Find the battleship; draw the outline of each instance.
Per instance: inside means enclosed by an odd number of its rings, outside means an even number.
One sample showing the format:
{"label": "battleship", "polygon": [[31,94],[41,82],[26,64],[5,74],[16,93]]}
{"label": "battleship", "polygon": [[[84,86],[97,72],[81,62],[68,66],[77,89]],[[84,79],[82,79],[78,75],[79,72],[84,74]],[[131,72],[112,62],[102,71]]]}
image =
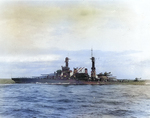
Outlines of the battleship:
{"label": "battleship", "polygon": [[111,72],[100,73],[96,75],[95,61],[95,57],[91,56],[92,67],[91,68],[91,72],[90,76],[88,73],[88,69],[84,67],[76,68],[74,68],[72,72],[69,67],[69,59],[67,56],[65,59],[65,66],[62,66],[62,69],[50,74],[41,74],[41,76],[33,77],[22,77],[10,78],[16,82],[14,83],[39,83],[56,84],[65,84],[82,85],[91,84],[96,85],[109,84],[111,82],[116,82],[117,80],[115,76],[112,76]]}

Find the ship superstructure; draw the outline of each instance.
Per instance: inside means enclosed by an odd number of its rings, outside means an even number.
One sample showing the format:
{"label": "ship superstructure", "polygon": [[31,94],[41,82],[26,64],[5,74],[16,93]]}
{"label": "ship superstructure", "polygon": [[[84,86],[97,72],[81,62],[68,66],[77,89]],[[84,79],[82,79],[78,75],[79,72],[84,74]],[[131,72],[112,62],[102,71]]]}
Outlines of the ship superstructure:
{"label": "ship superstructure", "polygon": [[53,84],[51,83],[58,84],[67,84],[65,83],[72,84],[91,84],[92,81],[92,84],[102,84],[99,82],[104,81],[116,80],[114,81],[118,80],[114,77],[108,77],[112,74],[109,72],[110,73],[105,72],[104,74],[102,73],[96,75],[95,58],[93,55],[93,50],[91,50],[91,58],[90,58],[92,63],[91,72],[90,76],[88,73],[88,69],[86,67],[74,68],[74,71],[70,70],[69,65],[69,57],[66,57],[65,60],[65,66],[61,66],[62,69],[50,74],[43,74],[40,76],[38,76],[30,78],[25,77],[15,78],[11,78],[17,83],[35,83],[37,82],[46,83]]}
{"label": "ship superstructure", "polygon": [[70,68],[68,67],[69,63],[69,58],[67,56],[65,59],[65,64],[67,64],[63,67],[62,65],[62,77],[65,78],[70,78]]}

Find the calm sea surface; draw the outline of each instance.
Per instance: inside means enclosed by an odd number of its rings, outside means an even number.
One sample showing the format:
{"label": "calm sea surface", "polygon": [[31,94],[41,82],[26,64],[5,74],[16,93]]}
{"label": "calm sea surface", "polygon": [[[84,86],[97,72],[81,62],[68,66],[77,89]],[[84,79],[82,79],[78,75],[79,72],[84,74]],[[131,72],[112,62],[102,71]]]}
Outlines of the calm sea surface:
{"label": "calm sea surface", "polygon": [[102,86],[98,85],[59,85],[37,84],[0,84],[0,117],[3,118],[121,118],[150,118],[150,85],[105,85]]}

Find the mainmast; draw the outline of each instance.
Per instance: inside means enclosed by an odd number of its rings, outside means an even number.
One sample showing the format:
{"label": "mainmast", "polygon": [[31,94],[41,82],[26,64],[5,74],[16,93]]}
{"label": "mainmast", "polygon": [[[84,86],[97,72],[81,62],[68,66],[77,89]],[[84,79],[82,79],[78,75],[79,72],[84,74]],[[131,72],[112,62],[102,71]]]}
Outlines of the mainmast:
{"label": "mainmast", "polygon": [[92,62],[91,73],[91,78],[93,81],[96,77],[96,74],[95,69],[96,71],[95,64],[95,58],[93,56],[93,49],[91,49],[91,58]]}
{"label": "mainmast", "polygon": [[93,49],[91,49],[91,59],[93,56]]}

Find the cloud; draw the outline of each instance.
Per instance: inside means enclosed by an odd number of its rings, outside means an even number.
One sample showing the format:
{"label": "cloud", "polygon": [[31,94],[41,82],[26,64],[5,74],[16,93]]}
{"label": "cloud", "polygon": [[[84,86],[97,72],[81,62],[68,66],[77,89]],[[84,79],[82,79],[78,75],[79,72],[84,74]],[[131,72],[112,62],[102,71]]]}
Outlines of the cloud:
{"label": "cloud", "polygon": [[31,56],[27,57],[29,56],[8,56],[0,57],[0,62],[33,62],[42,61],[40,62],[45,61],[49,61],[58,60],[59,59],[59,55],[53,55],[55,54],[51,55],[53,54],[49,55],[46,55],[42,54],[44,55]]}
{"label": "cloud", "polygon": [[[96,3],[90,4],[87,1],[85,5],[80,2],[75,3],[77,4],[72,4],[69,2],[62,2],[58,4],[54,2],[28,2],[17,2],[3,3],[3,7],[1,9],[1,41],[6,45],[2,48],[12,54],[19,54],[23,51],[26,50],[30,51],[35,50],[39,51],[41,49],[45,47],[52,47],[50,48],[56,47],[62,49],[76,50],[79,48],[83,49],[82,45],[86,42],[86,48],[92,45],[95,45],[95,42],[105,42],[111,39],[103,39],[108,38],[103,35],[106,29],[108,34],[112,32],[116,33],[122,28],[127,28],[129,24],[135,24],[131,21],[130,16],[133,20],[133,13],[129,10],[127,6],[123,5],[118,6],[118,5],[112,4],[106,5],[102,2],[103,4],[96,5]],[[118,36],[114,36],[115,40],[119,42]],[[97,39],[99,36],[99,41]],[[92,38],[94,41],[91,41]],[[111,30],[117,31],[115,32]]]}

